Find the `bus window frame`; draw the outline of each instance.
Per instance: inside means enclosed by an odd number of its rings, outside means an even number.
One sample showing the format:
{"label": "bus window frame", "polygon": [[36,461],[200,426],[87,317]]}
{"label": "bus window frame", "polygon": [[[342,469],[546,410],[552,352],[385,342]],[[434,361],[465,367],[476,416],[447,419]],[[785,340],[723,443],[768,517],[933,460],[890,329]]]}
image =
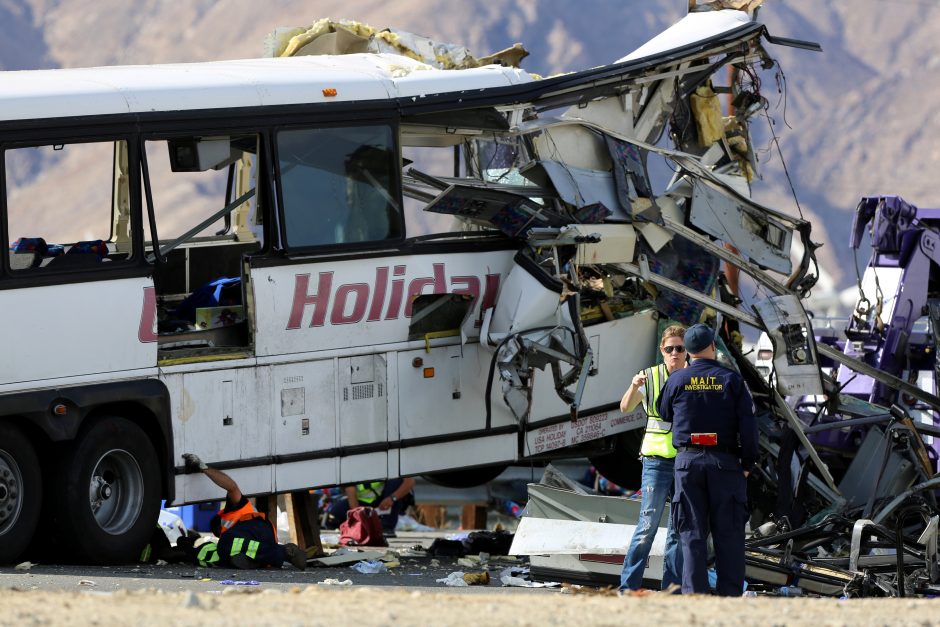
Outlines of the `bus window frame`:
{"label": "bus window frame", "polygon": [[[150,244],[141,244],[147,248],[144,258],[144,265],[161,264],[166,263],[160,251],[159,228],[156,217],[146,151],[146,142],[159,142],[177,138],[187,138],[197,136],[220,136],[253,135],[257,137],[255,196],[256,208],[260,206],[262,213],[262,225],[263,240],[259,249],[251,254],[252,258],[270,253],[273,234],[270,225],[270,203],[260,187],[271,184],[270,176],[264,176],[262,167],[263,161],[262,153],[269,149],[267,138],[270,132],[268,126],[246,124],[242,126],[234,124],[223,127],[217,127],[186,122],[180,124],[180,128],[169,131],[157,129],[143,130],[138,135],[139,142],[141,191],[144,197],[141,204],[142,214],[147,216],[147,232],[150,237]],[[210,241],[215,240],[222,242],[232,240],[231,212],[221,219],[225,222],[224,231],[190,238],[186,241]],[[234,180],[233,170],[227,167],[225,202],[220,208],[228,204]],[[245,122],[257,120],[254,116],[246,116]],[[146,259],[152,255],[152,260]]]}
{"label": "bus window frame", "polygon": [[[277,231],[279,247],[287,257],[324,256],[334,255],[338,253],[400,249],[407,239],[406,228],[402,196],[401,149],[400,126],[397,117],[363,117],[351,116],[344,119],[316,120],[292,120],[291,122],[274,126],[270,130],[270,142],[272,150],[272,168],[276,197]],[[395,164],[392,168],[389,193],[397,204],[396,212],[399,219],[400,233],[397,237],[363,242],[346,242],[307,246],[289,246],[286,231],[286,220],[278,143],[278,134],[283,131],[292,131],[367,126],[386,126],[390,131],[391,142],[390,149],[395,157]]]}
{"label": "bus window frame", "polygon": [[[141,188],[139,176],[140,162],[136,144],[137,133],[120,128],[112,131],[100,130],[94,133],[66,132],[61,133],[39,132],[32,136],[6,141],[0,141],[0,236],[6,243],[0,264],[0,289],[15,289],[53,285],[133,278],[146,275],[146,266],[142,252]],[[125,140],[128,148],[128,186],[132,250],[127,259],[115,261],[90,268],[86,266],[81,268],[51,267],[36,273],[34,269],[14,270],[9,265],[9,247],[10,241],[6,165],[6,153],[11,150],[48,146],[99,143],[112,143]],[[113,220],[115,189],[115,178],[113,174],[114,152],[113,148],[110,163],[111,179],[109,237]]]}

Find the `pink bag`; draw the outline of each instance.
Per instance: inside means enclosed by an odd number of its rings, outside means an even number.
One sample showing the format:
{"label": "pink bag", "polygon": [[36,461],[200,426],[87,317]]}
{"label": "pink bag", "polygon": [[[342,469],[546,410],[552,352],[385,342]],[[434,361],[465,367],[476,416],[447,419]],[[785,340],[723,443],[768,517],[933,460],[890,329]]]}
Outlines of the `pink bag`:
{"label": "pink bag", "polygon": [[384,547],[388,545],[384,535],[380,518],[373,507],[361,506],[348,510],[347,518],[339,527],[340,536],[339,544],[354,546],[377,546]]}

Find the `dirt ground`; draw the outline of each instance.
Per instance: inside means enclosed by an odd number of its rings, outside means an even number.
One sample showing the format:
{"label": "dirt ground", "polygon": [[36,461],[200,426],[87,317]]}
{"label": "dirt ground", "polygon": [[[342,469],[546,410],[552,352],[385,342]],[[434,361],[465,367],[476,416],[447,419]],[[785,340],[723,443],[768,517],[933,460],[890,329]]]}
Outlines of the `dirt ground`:
{"label": "dirt ground", "polygon": [[640,598],[575,594],[503,594],[488,591],[474,594],[366,587],[340,589],[311,586],[288,589],[252,592],[234,587],[220,593],[149,590],[105,592],[30,591],[0,590],[0,625],[224,625],[241,624],[262,625],[395,626],[461,626],[644,625],[661,623],[666,616],[670,625],[803,625],[815,627],[834,625],[940,625],[937,600],[872,599],[843,601],[823,599],[677,597],[655,594]]}

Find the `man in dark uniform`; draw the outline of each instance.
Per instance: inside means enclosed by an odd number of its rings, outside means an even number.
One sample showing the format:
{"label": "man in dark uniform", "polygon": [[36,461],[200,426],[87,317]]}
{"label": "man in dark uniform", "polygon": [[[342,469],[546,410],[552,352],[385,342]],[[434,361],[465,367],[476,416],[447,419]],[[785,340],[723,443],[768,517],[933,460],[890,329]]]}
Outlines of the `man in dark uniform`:
{"label": "man in dark uniform", "polygon": [[209,521],[212,533],[219,538],[218,544],[208,543],[193,548],[195,561],[202,566],[229,566],[241,569],[268,567],[280,568],[286,560],[300,570],[306,569],[306,553],[295,544],[289,543],[282,545],[277,542],[276,529],[263,513],[257,512],[249,500],[242,493],[237,483],[226,473],[208,466],[195,454],[185,452],[183,456],[187,469],[200,471],[214,483],[226,491],[226,501],[223,509]]}
{"label": "man in dark uniform", "polygon": [[715,544],[718,595],[741,596],[744,582],[745,566],[744,530],[749,514],[747,507],[746,478],[757,456],[758,439],[751,397],[740,375],[717,362],[713,331],[704,324],[696,324],[685,332],[684,342],[693,364],[671,375],[662,390],[658,403],[660,417],[673,425],[673,444],[677,450],[673,507],[674,524],[680,535],[683,557],[682,593],[708,593],[707,560],[707,538],[710,531]]}

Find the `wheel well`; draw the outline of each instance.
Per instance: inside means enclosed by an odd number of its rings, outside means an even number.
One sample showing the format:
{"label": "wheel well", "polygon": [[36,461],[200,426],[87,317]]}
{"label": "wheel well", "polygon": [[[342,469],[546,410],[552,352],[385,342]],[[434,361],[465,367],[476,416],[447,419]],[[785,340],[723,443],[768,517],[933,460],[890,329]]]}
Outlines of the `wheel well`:
{"label": "wheel well", "polygon": [[45,473],[48,466],[48,460],[54,456],[57,449],[56,445],[41,428],[30,420],[21,416],[12,415],[0,417],[0,421],[11,425],[22,433],[30,442],[40,461],[40,469],[41,473]]}
{"label": "wheel well", "polygon": [[108,415],[121,417],[132,422],[142,429],[153,445],[160,465],[161,487],[161,497],[166,498],[171,494],[170,475],[166,470],[173,467],[171,461],[167,459],[167,451],[171,449],[159,426],[156,415],[144,405],[130,401],[106,403],[96,407],[87,415],[80,428],[80,432],[85,432],[98,417]]}

